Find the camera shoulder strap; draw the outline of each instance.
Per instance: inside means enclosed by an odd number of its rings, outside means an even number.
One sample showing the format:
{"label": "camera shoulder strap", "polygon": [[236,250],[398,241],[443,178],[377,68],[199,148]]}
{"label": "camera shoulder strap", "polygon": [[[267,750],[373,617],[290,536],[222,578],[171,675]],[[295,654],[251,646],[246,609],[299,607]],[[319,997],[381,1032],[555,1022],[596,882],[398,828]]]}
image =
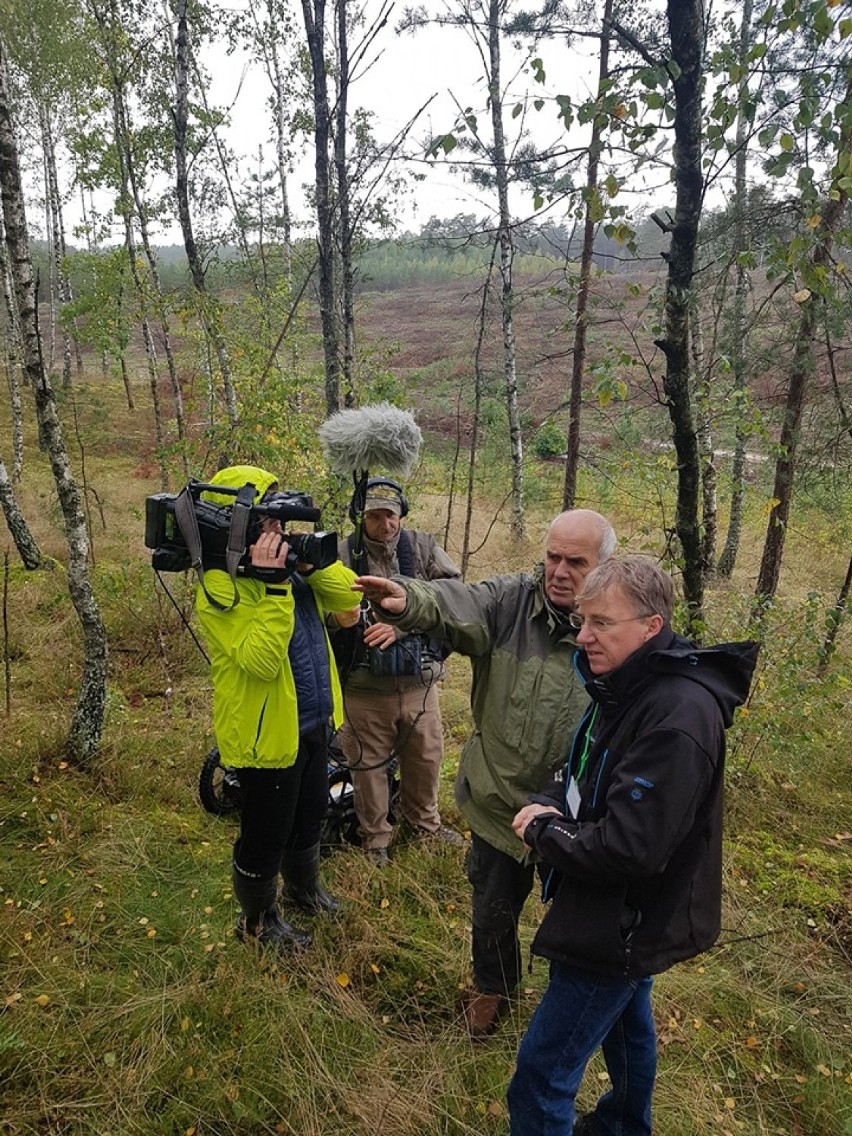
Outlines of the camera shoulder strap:
{"label": "camera shoulder strap", "polygon": [[[201,587],[209,603],[219,611],[229,611],[239,603],[239,595],[235,585],[233,602],[228,606],[221,604],[209,593],[204,582],[201,539],[195,509],[194,501],[188,489],[184,489],[178,496],[175,502],[175,516],[190,555],[192,566],[196,573]],[[231,548],[233,529],[233,520],[231,530],[226,561],[230,577],[235,581],[236,562],[231,563]]]}

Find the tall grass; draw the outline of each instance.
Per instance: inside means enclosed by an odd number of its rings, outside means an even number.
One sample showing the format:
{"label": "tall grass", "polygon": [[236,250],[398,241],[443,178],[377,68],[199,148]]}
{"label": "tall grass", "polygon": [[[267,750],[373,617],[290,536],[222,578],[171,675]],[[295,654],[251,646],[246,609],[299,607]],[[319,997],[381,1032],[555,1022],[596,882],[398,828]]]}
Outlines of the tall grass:
{"label": "tall grass", "polygon": [[[195,783],[211,738],[207,667],[146,564],[140,505],[158,487],[139,464],[135,423],[121,409],[119,393],[105,384],[81,419],[89,476],[102,501],[106,527],[94,516],[95,580],[112,644],[108,716],[101,756],[84,770],[65,763],[62,746],[79,676],[78,635],[61,566],[29,575],[13,565],[9,580],[10,717],[0,723],[2,1013],[0,1017],[0,1131],[9,1136],[462,1136],[508,1132],[504,1095],[519,1040],[547,977],[536,961],[498,1034],[480,1047],[469,1044],[460,1019],[459,991],[469,980],[469,898],[463,849],[401,845],[389,869],[377,873],[354,848],[341,849],[323,864],[327,884],[344,902],[339,920],[314,920],[315,946],[303,955],[276,962],[235,941],[236,906],[228,881],[234,820],[211,818],[197,804]],[[848,1136],[852,1129],[852,1015],[852,877],[848,764],[850,633],[843,632],[837,658],[823,677],[816,672],[822,613],[831,601],[842,558],[819,512],[797,515],[797,527],[810,541],[792,539],[781,602],[770,622],[753,696],[730,736],[724,934],[715,950],[658,978],[655,997],[661,1056],[655,1127],[658,1136]],[[636,514],[637,485],[662,485],[655,454],[634,454],[620,468],[617,453],[585,474],[584,501],[603,503],[630,547],[661,548],[651,512]],[[527,543],[513,542],[492,497],[479,502],[477,576],[533,564],[547,521],[558,506],[559,470],[534,466],[538,486]],[[708,593],[708,620],[715,639],[741,637],[761,529],[755,511],[736,579]],[[447,822],[461,824],[452,801],[452,777],[467,728],[468,663],[453,656],[442,695],[447,753],[440,790]],[[20,500],[44,549],[62,558],[62,543],[47,464],[32,447]],[[444,512],[440,473],[427,464],[414,490],[413,522],[438,531]],[[581,1106],[590,1107],[607,1078],[597,1059],[583,1084]],[[528,945],[542,908],[531,901],[520,930]],[[170,578],[178,607],[190,611],[191,586]]]}

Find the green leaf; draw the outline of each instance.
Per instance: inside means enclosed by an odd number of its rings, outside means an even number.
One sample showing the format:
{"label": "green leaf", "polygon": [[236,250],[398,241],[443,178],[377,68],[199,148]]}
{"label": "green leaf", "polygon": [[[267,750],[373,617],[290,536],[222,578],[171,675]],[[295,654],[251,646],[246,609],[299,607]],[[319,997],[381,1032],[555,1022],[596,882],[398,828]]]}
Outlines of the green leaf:
{"label": "green leaf", "polygon": [[788,133],[783,133],[779,139],[779,144],[782,150],[786,152],[791,152],[794,148],[795,141],[792,135]]}
{"label": "green leaf", "polygon": [[439,144],[443,149],[445,154],[449,153],[458,145],[456,138],[451,134],[446,134],[439,140]]}
{"label": "green leaf", "polygon": [[661,93],[652,91],[645,95],[645,102],[649,109],[658,109],[662,108],[665,102],[665,98]]}
{"label": "green leaf", "polygon": [[520,103],[516,103],[512,110],[512,118],[515,119],[520,116],[523,111],[523,104],[519,102]]}

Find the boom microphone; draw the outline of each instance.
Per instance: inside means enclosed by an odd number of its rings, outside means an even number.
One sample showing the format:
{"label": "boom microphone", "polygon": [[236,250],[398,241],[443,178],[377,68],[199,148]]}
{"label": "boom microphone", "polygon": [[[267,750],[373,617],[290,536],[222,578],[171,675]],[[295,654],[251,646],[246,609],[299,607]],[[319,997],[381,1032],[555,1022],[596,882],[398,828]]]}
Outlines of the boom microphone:
{"label": "boom microphone", "polygon": [[376,405],[344,410],[334,413],[319,427],[318,432],[326,458],[333,472],[344,477],[377,468],[392,475],[407,478],[415,465],[422,440],[421,431],[410,413],[399,409],[385,401]]}

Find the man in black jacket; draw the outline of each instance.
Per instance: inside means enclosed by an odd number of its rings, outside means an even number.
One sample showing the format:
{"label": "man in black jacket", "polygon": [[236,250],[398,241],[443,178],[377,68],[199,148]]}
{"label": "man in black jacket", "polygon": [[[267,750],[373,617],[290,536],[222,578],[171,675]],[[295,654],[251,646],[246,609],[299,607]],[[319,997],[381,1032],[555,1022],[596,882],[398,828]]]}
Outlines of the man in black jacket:
{"label": "man in black jacket", "polygon": [[[531,949],[551,961],[550,983],[522,1041],[508,1096],[513,1136],[650,1136],[651,1100],[656,1068],[656,1038],[650,1004],[651,976],[712,946],[720,932],[722,819],[725,731],[748,692],[758,647],[750,642],[697,650],[671,630],[672,579],[647,557],[628,556],[605,562],[589,574],[578,598],[578,664],[592,702],[574,737],[565,768],[552,783],[514,818],[514,831],[545,865],[545,900],[553,899]],[[574,1101],[587,1061],[601,1045],[612,1084],[592,1113],[575,1120]]]}

